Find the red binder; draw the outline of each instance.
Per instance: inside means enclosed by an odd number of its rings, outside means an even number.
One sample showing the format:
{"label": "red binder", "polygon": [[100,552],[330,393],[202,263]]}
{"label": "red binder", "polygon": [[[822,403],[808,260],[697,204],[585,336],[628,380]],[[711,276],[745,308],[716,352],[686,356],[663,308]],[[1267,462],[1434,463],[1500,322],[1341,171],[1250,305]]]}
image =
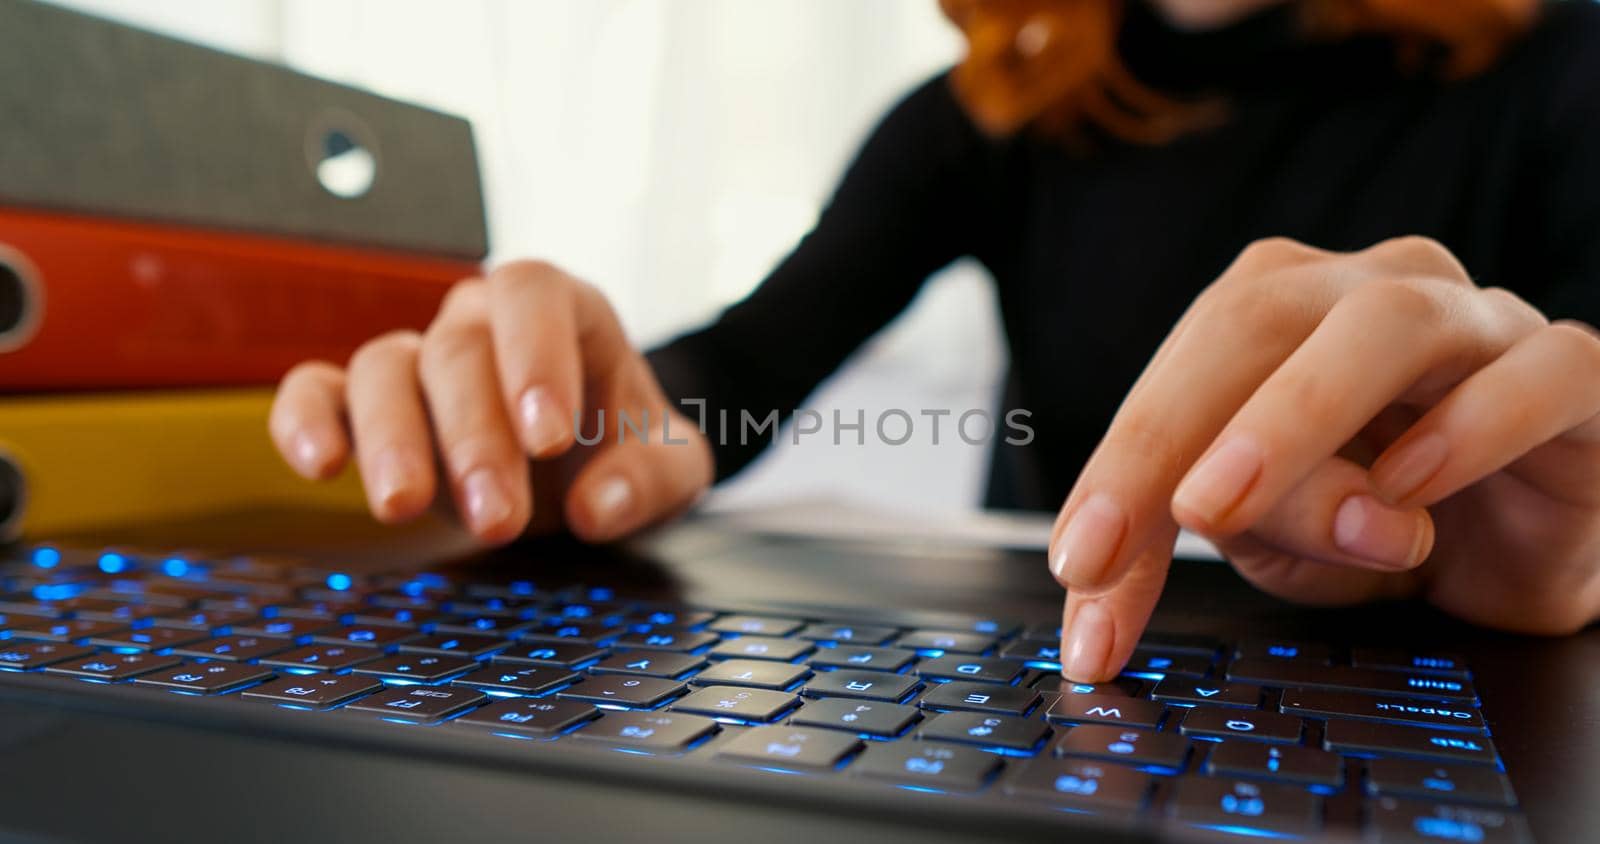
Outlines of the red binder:
{"label": "red binder", "polygon": [[258,235],[191,229],[0,208],[0,390],[68,389],[270,384],[297,362],[314,358],[342,362],[364,341],[391,329],[426,327],[452,283],[481,272],[476,263],[420,255],[313,244]]}

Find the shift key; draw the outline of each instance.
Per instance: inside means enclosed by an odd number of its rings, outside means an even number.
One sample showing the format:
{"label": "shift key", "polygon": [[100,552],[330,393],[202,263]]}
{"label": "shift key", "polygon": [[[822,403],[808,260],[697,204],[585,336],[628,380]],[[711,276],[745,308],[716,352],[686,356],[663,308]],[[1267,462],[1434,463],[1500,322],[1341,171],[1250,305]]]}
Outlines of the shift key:
{"label": "shift key", "polygon": [[1474,701],[1478,698],[1470,680],[1429,675],[1336,666],[1314,666],[1285,661],[1257,659],[1239,659],[1228,668],[1228,679],[1237,682],[1247,682],[1265,686],[1318,688],[1365,692],[1371,694],[1421,697],[1445,700]]}

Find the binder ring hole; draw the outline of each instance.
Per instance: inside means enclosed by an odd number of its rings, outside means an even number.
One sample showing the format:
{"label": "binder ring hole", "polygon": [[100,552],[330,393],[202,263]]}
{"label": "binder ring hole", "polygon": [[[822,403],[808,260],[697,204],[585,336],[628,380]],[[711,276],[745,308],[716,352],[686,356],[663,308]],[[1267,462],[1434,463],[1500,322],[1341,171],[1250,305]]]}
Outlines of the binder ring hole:
{"label": "binder ring hole", "polygon": [[0,244],[0,354],[23,346],[31,337],[36,327],[42,307],[39,290],[28,267],[14,251]]}
{"label": "binder ring hole", "polygon": [[25,503],[24,479],[20,469],[7,454],[0,452],[0,541],[6,541],[15,537],[20,527]]}
{"label": "binder ring hole", "polygon": [[376,182],[378,166],[377,158],[371,144],[364,140],[366,133],[349,116],[335,115],[315,126],[307,142],[310,161],[316,180],[329,194],[344,199],[355,199],[367,194]]}

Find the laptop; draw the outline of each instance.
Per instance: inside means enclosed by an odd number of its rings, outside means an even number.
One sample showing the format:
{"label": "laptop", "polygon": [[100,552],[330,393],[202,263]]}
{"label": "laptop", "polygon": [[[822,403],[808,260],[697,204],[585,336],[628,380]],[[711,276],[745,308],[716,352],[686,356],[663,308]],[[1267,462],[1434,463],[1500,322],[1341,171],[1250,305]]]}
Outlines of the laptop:
{"label": "laptop", "polygon": [[326,515],[248,512],[224,518],[19,545],[0,552],[1,839],[31,841],[871,841],[1162,841],[1270,839],[1451,842],[1585,842],[1599,829],[1600,629],[1546,641],[1480,631],[1411,602],[1340,610],[1292,607],[1256,592],[1217,561],[1179,559],[1142,646],[1121,678],[1095,687],[1059,677],[1059,593],[1036,552],[923,540],[831,540],[748,532],[694,520],[628,545],[597,549],[554,538],[476,554],[441,529],[395,535]]}

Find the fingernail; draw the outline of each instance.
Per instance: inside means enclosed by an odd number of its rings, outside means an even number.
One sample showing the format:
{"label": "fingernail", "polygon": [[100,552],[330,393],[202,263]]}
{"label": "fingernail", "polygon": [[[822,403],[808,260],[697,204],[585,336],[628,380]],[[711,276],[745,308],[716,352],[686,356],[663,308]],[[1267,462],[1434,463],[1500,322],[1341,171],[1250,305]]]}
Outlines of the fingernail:
{"label": "fingernail", "polygon": [[613,524],[625,514],[631,503],[633,496],[631,486],[625,478],[617,476],[605,480],[598,484],[590,498],[590,512],[597,525],[606,526]]}
{"label": "fingernail", "polygon": [[486,467],[474,470],[467,475],[462,484],[467,519],[472,526],[481,529],[498,525],[511,515],[511,506],[508,493],[493,470]]}
{"label": "fingernail", "polygon": [[1403,500],[1419,490],[1436,475],[1445,462],[1448,452],[1448,444],[1444,436],[1436,432],[1430,432],[1418,438],[1404,447],[1401,451],[1379,461],[1373,468],[1371,477],[1374,488],[1391,501]]}
{"label": "fingernail", "polygon": [[563,415],[558,409],[553,395],[544,387],[532,387],[523,393],[519,401],[519,412],[524,443],[530,454],[538,456],[559,445],[565,437]]}
{"label": "fingernail", "polygon": [[1193,468],[1175,492],[1173,502],[1175,508],[1187,511],[1209,525],[1215,525],[1237,506],[1261,472],[1264,462],[1262,450],[1251,438],[1235,435],[1216,448],[1197,466]]}
{"label": "fingernail", "polygon": [[309,474],[315,474],[319,472],[321,467],[320,448],[314,438],[307,432],[302,431],[295,435],[292,446],[294,460],[302,472]]}
{"label": "fingernail", "polygon": [[1074,512],[1063,531],[1051,564],[1052,571],[1057,578],[1079,587],[1096,585],[1105,577],[1126,528],[1127,521],[1123,510],[1111,496],[1102,492],[1096,492],[1087,498]]}
{"label": "fingernail", "polygon": [[1333,526],[1334,544],[1345,553],[1392,568],[1409,568],[1415,564],[1424,544],[1426,528],[1419,513],[1390,508],[1371,495],[1357,494],[1344,499],[1336,513]]}
{"label": "fingernail", "polygon": [[1063,670],[1067,678],[1080,682],[1096,682],[1103,679],[1102,674],[1111,649],[1112,641],[1112,624],[1109,615],[1099,602],[1089,601],[1079,606],[1065,635]]}
{"label": "fingernail", "polygon": [[412,480],[412,475],[405,461],[394,450],[384,450],[373,459],[373,476],[368,482],[377,505],[387,508],[403,497]]}

